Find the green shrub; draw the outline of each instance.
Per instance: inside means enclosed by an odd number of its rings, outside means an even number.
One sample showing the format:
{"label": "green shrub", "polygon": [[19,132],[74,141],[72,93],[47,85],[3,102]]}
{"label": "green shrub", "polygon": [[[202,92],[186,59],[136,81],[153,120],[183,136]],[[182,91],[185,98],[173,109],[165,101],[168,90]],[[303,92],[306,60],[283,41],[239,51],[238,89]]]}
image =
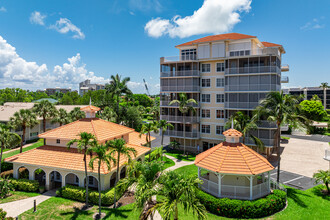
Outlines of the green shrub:
{"label": "green shrub", "polygon": [[1,163],[1,171],[3,172],[8,170],[12,170],[13,168],[13,164],[12,163],[8,163],[3,161]]}
{"label": "green shrub", "polygon": [[19,179],[10,179],[10,181],[13,185],[15,189],[15,190],[29,192],[35,192],[39,190],[39,182],[37,180]]}
{"label": "green shrub", "polygon": [[201,203],[205,206],[208,211],[214,214],[226,217],[233,218],[260,218],[268,216],[273,214],[279,211],[285,207],[286,203],[286,193],[280,190],[274,190],[273,194],[268,195],[266,198],[262,198],[252,201],[248,201],[239,200],[224,198],[217,198],[200,190],[199,189],[197,196],[200,200]]}
{"label": "green shrub", "polygon": [[4,198],[8,196],[10,192],[10,191],[14,190],[14,188],[12,184],[9,179],[5,178],[0,178],[0,198]]}
{"label": "green shrub", "polygon": [[301,109],[301,113],[308,119],[316,121],[320,121],[325,117],[327,116],[327,112],[324,109],[324,107],[320,101],[313,101],[305,100],[300,103]]}
{"label": "green shrub", "polygon": [[7,214],[7,212],[6,212],[2,209],[0,207],[0,220],[4,220]]}
{"label": "green shrub", "polygon": [[9,171],[5,171],[0,174],[0,177],[5,178],[9,178],[7,177],[12,178],[13,176],[13,170],[7,170]]}
{"label": "green shrub", "polygon": [[28,140],[24,143],[28,144],[33,143],[39,141],[39,138],[35,138],[33,139]]}

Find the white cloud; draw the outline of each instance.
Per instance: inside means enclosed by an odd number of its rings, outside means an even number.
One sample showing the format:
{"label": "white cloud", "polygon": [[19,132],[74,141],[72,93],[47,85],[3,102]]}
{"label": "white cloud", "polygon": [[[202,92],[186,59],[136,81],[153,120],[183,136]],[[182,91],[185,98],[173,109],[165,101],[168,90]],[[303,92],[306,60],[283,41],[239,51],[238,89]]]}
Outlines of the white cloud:
{"label": "white cloud", "polygon": [[60,33],[62,34],[66,34],[70,32],[71,32],[74,34],[73,37],[75,39],[84,39],[85,37],[84,33],[82,32],[80,28],[79,28],[70,21],[69,19],[65,18],[59,18],[61,19],[57,20],[55,25],[51,25],[50,28],[54,29]]}
{"label": "white cloud", "polygon": [[163,7],[160,1],[161,0],[129,0],[129,5],[131,9],[133,9],[145,12],[147,11],[151,11],[152,10],[158,12],[158,13],[162,11],[163,9]]}
{"label": "white cloud", "polygon": [[323,19],[324,19],[323,15],[322,17],[318,19],[319,18],[315,18],[311,21],[306,23],[304,26],[300,27],[301,30],[307,30],[320,29],[325,27],[325,25],[323,24],[321,24]]}
{"label": "white cloud", "polygon": [[6,12],[8,10],[3,6],[0,7],[0,12]]}
{"label": "white cloud", "polygon": [[172,38],[177,37],[183,38],[193,36],[191,35],[206,34],[217,34],[227,32],[231,30],[234,26],[236,24],[240,22],[240,13],[250,11],[251,5],[252,0],[205,0],[202,6],[190,16],[182,17],[178,15],[174,16],[171,20],[167,19],[157,18],[150,20],[145,26],[145,30],[149,36],[158,38],[164,35],[168,35]]}
{"label": "white cloud", "polygon": [[[11,87],[16,87],[32,90],[42,89],[52,87],[57,87],[78,89],[78,84],[86,79],[90,79],[92,83],[100,83],[104,84],[110,81],[106,78],[97,76],[94,72],[88,71],[85,64],[81,62],[81,55],[78,53],[70,58],[67,59],[68,61],[61,65],[57,65],[51,70],[48,69],[46,64],[39,65],[35,62],[29,62],[19,56],[16,51],[16,48],[11,45],[1,36],[0,37],[0,88]],[[145,93],[144,84],[140,82],[129,81],[128,85],[132,90],[134,92]],[[157,84],[149,88],[151,93],[155,94],[159,93],[159,86]]]}
{"label": "white cloud", "polygon": [[45,24],[44,20],[47,16],[40,13],[41,12],[35,11],[31,13],[30,17],[30,21],[32,24],[36,24],[44,26]]}

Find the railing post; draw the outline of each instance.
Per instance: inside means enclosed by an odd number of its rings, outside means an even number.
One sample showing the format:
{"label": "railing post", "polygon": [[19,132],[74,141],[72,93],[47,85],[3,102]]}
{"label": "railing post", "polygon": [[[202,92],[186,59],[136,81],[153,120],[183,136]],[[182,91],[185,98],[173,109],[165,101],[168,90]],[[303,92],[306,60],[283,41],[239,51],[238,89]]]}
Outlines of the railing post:
{"label": "railing post", "polygon": [[270,192],[270,172],[268,170],[268,192]]}

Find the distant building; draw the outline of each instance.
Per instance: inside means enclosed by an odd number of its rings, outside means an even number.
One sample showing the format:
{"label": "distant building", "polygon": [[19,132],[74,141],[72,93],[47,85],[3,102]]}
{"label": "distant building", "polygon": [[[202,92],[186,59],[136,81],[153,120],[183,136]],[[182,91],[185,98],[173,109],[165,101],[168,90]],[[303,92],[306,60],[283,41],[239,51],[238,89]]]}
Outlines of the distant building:
{"label": "distant building", "polygon": [[[304,94],[305,98],[305,100],[309,100],[315,95],[317,95],[321,100],[323,104],[324,102],[324,92],[322,88],[318,87],[304,87],[302,88],[293,88],[283,89],[283,93],[287,94],[296,95],[298,96]],[[329,109],[330,109],[330,91],[329,87],[326,91],[326,108]]]}
{"label": "distant building", "polygon": [[101,84],[91,84],[90,80],[88,79],[80,83],[79,84],[79,93],[81,96],[85,94],[86,92],[91,91],[95,91],[105,89],[105,85]]}
{"label": "distant building", "polygon": [[61,88],[57,87],[55,88],[47,88],[43,90],[37,90],[37,92],[44,92],[49,96],[54,95],[58,92],[59,93],[64,93],[71,92],[71,89],[69,88]]}

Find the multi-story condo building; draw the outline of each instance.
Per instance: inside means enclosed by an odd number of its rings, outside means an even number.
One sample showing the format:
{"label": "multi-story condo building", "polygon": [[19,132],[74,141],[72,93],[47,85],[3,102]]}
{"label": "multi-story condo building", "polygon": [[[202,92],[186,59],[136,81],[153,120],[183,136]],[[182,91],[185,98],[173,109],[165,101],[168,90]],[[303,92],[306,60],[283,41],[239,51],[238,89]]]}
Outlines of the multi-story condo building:
{"label": "multi-story condo building", "polygon": [[[281,91],[281,82],[288,82],[288,77],[281,78],[281,71],[288,71],[290,66],[281,64],[282,56],[285,52],[282,45],[266,42],[261,42],[257,37],[253,36],[235,33],[230,33],[205,37],[175,46],[179,51],[179,56],[173,57],[160,57],[160,68],[161,118],[173,123],[175,129],[167,131],[166,135],[171,136],[171,141],[175,140],[183,145],[183,118],[177,106],[169,104],[171,100],[178,99],[178,93],[186,93],[189,98],[193,98],[199,103],[195,106],[197,114],[187,113],[185,134],[186,140],[186,150],[197,151],[198,147],[200,151],[204,151],[223,141],[223,134],[225,123],[231,115],[240,110],[251,115],[260,100],[264,98],[269,91]],[[250,132],[262,140],[268,148],[266,153],[269,153],[274,141],[275,125],[264,121],[260,121],[258,130]],[[254,144],[247,137],[246,144]]]}
{"label": "multi-story condo building", "polygon": [[323,88],[317,87],[306,87],[302,88],[293,88],[283,89],[283,91],[284,93],[298,96],[300,95],[304,95],[304,99],[306,100],[310,100],[314,95],[316,95],[321,99],[322,103],[324,103],[324,99],[326,99],[326,108],[329,109],[330,109],[330,88],[327,88],[324,92]]}
{"label": "multi-story condo building", "polygon": [[43,90],[37,90],[37,92],[44,92],[49,96],[54,95],[58,92],[60,93],[64,93],[71,92],[71,88],[61,88],[58,87],[54,88],[47,88]]}
{"label": "multi-story condo building", "polygon": [[88,79],[80,83],[79,84],[79,93],[80,95],[84,95],[86,92],[90,91],[94,91],[98,90],[105,89],[105,85],[101,84],[91,84],[90,80]]}

